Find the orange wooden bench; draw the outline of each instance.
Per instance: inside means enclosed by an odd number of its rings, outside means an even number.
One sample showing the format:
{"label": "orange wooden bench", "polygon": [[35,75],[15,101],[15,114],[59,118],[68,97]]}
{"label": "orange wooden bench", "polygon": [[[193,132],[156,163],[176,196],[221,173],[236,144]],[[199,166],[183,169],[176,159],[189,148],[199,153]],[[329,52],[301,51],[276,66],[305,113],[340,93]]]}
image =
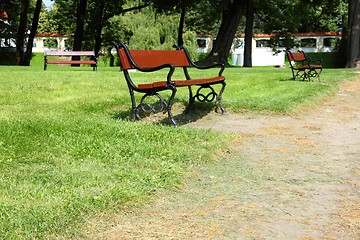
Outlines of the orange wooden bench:
{"label": "orange wooden bench", "polygon": [[[132,104],[131,121],[135,121],[136,119],[140,119],[140,110],[146,114],[162,112],[167,112],[170,123],[176,126],[171,110],[174,98],[178,88],[183,87],[188,87],[189,93],[189,101],[185,111],[186,113],[195,106],[195,100],[202,102],[210,102],[215,101],[223,114],[227,113],[222,104],[222,95],[226,85],[225,78],[222,74],[224,70],[224,64],[214,64],[210,66],[198,66],[192,61],[187,50],[184,46],[176,46],[177,50],[129,50],[125,44],[121,43],[114,43],[120,60],[120,65],[129,89]],[[141,82],[135,83],[131,77],[133,69],[143,73],[148,73],[166,69],[166,72],[160,71],[159,75],[163,74],[162,79],[152,79],[148,82]],[[200,71],[215,68],[219,68],[218,75],[209,77],[193,79],[188,70],[189,67]],[[183,79],[173,79],[173,72],[179,68],[183,70]],[[159,100],[154,104],[146,103],[146,98],[151,96]],[[169,100],[165,100],[161,93],[167,90],[171,92]],[[135,92],[143,94],[139,104],[136,103]],[[212,85],[220,85],[219,90]],[[156,75],[148,75],[148,77],[152,78]],[[194,87],[196,87],[195,93],[192,92]]]}
{"label": "orange wooden bench", "polygon": [[[305,52],[301,51],[294,53],[291,52],[286,50],[287,55],[290,65],[290,69],[291,67],[293,77],[291,78],[294,80],[297,78],[302,78],[303,80],[307,79],[310,81],[312,76],[313,77],[317,77],[320,82],[320,75],[322,71],[323,67],[322,66],[322,60],[311,60],[310,58],[306,57]],[[313,64],[316,63],[318,64]]]}
{"label": "orange wooden bench", "polygon": [[[97,69],[97,60],[94,51],[47,51],[45,52],[44,53],[44,70],[46,70],[48,64],[85,64],[92,65],[94,71],[95,70]],[[75,56],[79,57],[79,60],[73,60],[69,59],[69,57],[72,57]],[[87,57],[90,59],[81,59],[81,57]],[[68,58],[64,59],[58,58],[61,57],[68,57]],[[51,59],[48,58],[51,57]]]}

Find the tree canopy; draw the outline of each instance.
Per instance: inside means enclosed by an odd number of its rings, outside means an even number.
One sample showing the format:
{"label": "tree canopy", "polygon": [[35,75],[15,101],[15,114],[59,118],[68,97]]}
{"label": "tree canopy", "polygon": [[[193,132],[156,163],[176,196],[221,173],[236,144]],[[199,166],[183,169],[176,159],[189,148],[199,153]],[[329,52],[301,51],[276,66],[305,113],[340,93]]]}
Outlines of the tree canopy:
{"label": "tree canopy", "polygon": [[[22,41],[22,36],[34,30],[33,26],[39,22],[38,33],[52,33],[75,34],[74,44],[79,48],[90,48],[98,52],[112,41],[122,32],[121,38],[132,44],[142,45],[161,44],[157,47],[170,46],[169,39],[173,44],[184,43],[186,39],[181,37],[196,34],[213,34],[217,36],[213,51],[209,53],[208,61],[226,61],[234,35],[245,32],[245,25],[255,33],[281,33],[316,32],[350,30],[350,41],[345,41],[350,48],[355,50],[355,55],[349,49],[346,53],[354,55],[352,62],[358,58],[357,41],[359,20],[356,14],[360,0],[270,0],[266,1],[254,0],[241,0],[237,1],[229,0],[177,0],[173,1],[159,0],[54,0],[54,5],[50,11],[45,10],[44,5],[41,11],[36,10],[38,0],[1,0],[0,5],[0,12],[6,12],[7,18],[1,13],[0,17],[3,29],[1,31],[2,36],[13,36],[19,46]],[[348,12],[351,21],[347,21]],[[149,37],[140,37],[141,33]],[[10,24],[4,25],[5,20]],[[132,18],[133,22],[125,18]],[[22,51],[20,46],[18,53]],[[153,23],[150,27],[149,22]]]}

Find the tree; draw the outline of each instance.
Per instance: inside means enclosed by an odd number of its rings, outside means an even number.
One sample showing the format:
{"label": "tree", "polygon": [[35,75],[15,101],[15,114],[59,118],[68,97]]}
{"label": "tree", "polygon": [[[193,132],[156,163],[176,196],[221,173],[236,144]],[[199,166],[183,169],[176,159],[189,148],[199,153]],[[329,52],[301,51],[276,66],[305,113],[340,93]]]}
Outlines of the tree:
{"label": "tree", "polygon": [[26,0],[20,1],[16,0],[12,1],[7,0],[3,0],[0,4],[0,11],[3,12],[3,11],[7,13],[7,18],[8,24],[4,27],[8,28],[4,31],[8,37],[16,39],[16,64],[18,65],[29,66],[32,54],[33,41],[37,32],[39,17],[43,5],[41,0]]}
{"label": "tree", "polygon": [[192,5],[187,8],[187,15],[185,21],[188,29],[196,32],[200,34],[216,34],[220,26],[221,20],[222,0],[202,0],[200,1],[195,1]]}
{"label": "tree", "polygon": [[252,67],[252,39],[253,35],[254,15],[254,4],[253,0],[247,0],[246,5],[246,18],[245,37],[244,57],[244,62],[243,66],[246,67]]}
{"label": "tree", "polygon": [[351,68],[356,67],[360,67],[360,13],[360,0],[349,0],[349,4],[348,15],[349,16],[348,31],[349,32],[347,44],[347,56],[346,67]]}
{"label": "tree", "polygon": [[15,43],[14,39],[16,39],[16,34],[18,30],[19,19],[20,13],[19,15],[19,10],[21,5],[21,1],[7,0],[2,0],[0,3],[0,38],[5,39],[4,45],[8,46],[8,47],[12,45],[12,42]]}
{"label": "tree", "polygon": [[157,11],[163,11],[172,13],[177,12],[181,12],[178,27],[178,33],[177,44],[179,45],[183,45],[184,43],[183,37],[185,18],[186,8],[191,6],[194,2],[194,0],[177,0],[173,1],[163,0],[147,0],[145,1],[150,3],[154,6]]}
{"label": "tree", "polygon": [[17,54],[16,59],[16,63],[17,65],[21,65],[23,63],[24,59],[24,51],[25,39],[25,35],[27,24],[27,19],[30,2],[29,0],[24,0],[21,5],[20,18],[19,26],[18,28],[17,35],[17,39],[16,50]]}
{"label": "tree", "polygon": [[56,0],[52,8],[48,13],[47,16],[51,26],[52,33],[66,34],[69,35],[74,34],[76,27],[77,17],[76,13],[77,9],[77,1],[69,0]]}
{"label": "tree", "polygon": [[29,34],[27,43],[26,52],[23,61],[20,65],[29,66],[32,55],[32,48],[34,39],[37,31],[39,19],[40,11],[41,13],[42,4],[42,0],[37,0],[31,27],[30,34]]}
{"label": "tree", "polygon": [[84,31],[85,13],[86,15],[87,0],[77,0],[76,21],[76,28],[74,36],[74,41],[73,50],[75,51],[79,51],[83,49],[81,49],[83,38]]}
{"label": "tree", "polygon": [[102,38],[102,31],[104,27],[108,25],[108,21],[111,17],[128,12],[135,11],[142,9],[148,6],[148,4],[144,4],[141,2],[136,3],[132,6],[126,6],[125,10],[124,7],[125,0],[118,1],[120,0],[92,0],[88,6],[89,10],[88,21],[87,32],[89,36],[93,39],[94,43],[94,51],[97,56],[102,46],[103,39]]}
{"label": "tree", "polygon": [[228,64],[228,57],[233,41],[234,37],[240,21],[241,14],[245,5],[244,1],[240,0],[236,1],[228,0],[224,0],[223,3],[222,19],[220,27],[215,41],[212,49],[208,56],[202,63],[208,64],[211,63],[219,63],[217,62]]}

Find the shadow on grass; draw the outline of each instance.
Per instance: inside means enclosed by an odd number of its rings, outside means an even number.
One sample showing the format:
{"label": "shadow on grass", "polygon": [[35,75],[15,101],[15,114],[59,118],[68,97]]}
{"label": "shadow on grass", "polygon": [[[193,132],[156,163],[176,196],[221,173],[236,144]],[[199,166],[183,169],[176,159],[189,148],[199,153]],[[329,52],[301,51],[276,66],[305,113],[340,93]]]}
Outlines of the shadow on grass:
{"label": "shadow on grass", "polygon": [[[177,124],[177,126],[185,125],[192,122],[195,122],[200,119],[207,115],[212,111],[215,111],[216,109],[215,103],[204,103],[195,103],[195,106],[186,112],[183,103],[181,107],[177,104],[173,106],[172,111],[173,117]],[[140,121],[145,122],[150,122],[156,124],[172,126],[169,119],[166,110],[165,112],[146,114],[144,112],[140,112]],[[117,113],[112,115],[112,119],[130,120],[131,110],[129,110],[117,112]]]}

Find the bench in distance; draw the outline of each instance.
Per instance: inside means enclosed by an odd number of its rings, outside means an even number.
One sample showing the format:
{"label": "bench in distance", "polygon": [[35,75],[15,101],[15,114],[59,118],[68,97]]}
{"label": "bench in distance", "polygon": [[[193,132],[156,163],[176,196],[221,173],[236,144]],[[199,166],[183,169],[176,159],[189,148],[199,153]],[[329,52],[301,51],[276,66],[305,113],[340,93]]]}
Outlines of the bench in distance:
{"label": "bench in distance", "polygon": [[[92,65],[94,72],[97,68],[97,59],[94,51],[45,51],[44,54],[44,70],[46,70],[48,64],[85,64]],[[79,60],[63,59],[58,58],[60,57],[75,57],[79,57]],[[89,59],[81,59],[81,57],[89,57]],[[49,59],[49,57],[56,57],[56,59]]]}

